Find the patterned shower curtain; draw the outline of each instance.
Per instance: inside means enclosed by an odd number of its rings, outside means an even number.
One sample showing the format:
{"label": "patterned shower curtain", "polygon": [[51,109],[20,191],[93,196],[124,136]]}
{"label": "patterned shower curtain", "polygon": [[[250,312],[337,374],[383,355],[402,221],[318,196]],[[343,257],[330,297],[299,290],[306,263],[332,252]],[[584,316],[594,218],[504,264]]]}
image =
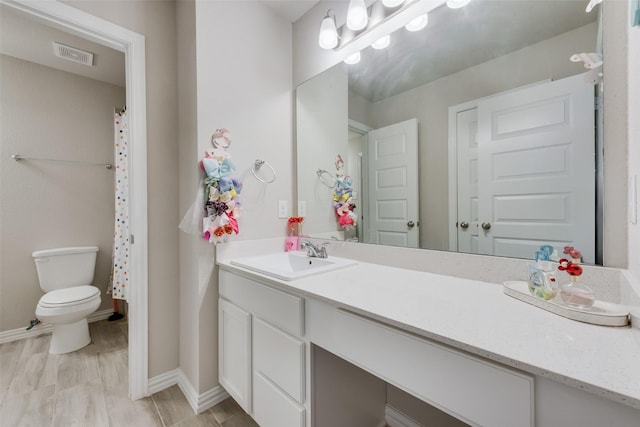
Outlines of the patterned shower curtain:
{"label": "patterned shower curtain", "polygon": [[129,193],[128,176],[128,114],[125,107],[121,111],[114,113],[115,139],[115,220],[112,275],[112,298],[128,300],[129,274],[129,202],[128,197]]}

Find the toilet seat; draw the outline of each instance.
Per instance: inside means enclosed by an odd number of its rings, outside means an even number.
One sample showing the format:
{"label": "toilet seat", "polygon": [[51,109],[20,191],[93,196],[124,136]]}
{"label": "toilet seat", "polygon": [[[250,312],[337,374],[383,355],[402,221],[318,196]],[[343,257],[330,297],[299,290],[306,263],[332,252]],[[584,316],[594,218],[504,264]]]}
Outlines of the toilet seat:
{"label": "toilet seat", "polygon": [[42,296],[38,305],[43,308],[59,308],[72,307],[84,304],[100,296],[100,291],[97,287],[88,285],[83,285],[51,291]]}

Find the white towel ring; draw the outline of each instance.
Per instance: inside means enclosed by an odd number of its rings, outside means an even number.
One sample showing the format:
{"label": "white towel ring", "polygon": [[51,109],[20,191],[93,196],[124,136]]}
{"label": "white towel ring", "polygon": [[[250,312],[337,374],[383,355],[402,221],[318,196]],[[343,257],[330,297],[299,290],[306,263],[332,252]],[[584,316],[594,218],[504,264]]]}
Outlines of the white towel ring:
{"label": "white towel ring", "polygon": [[[273,183],[276,179],[277,176],[275,171],[273,167],[268,163],[263,160],[257,159],[254,164],[255,165],[251,168],[251,172],[256,179],[261,182],[268,184]],[[264,165],[266,165],[271,171],[273,175],[273,176],[270,180],[264,179],[258,176],[257,171]]]}
{"label": "white towel ring", "polygon": [[[318,169],[316,172],[318,179],[322,184],[331,189],[335,188],[337,183],[337,180],[327,171],[323,169]],[[327,180],[326,176],[328,176],[332,181],[331,185]]]}

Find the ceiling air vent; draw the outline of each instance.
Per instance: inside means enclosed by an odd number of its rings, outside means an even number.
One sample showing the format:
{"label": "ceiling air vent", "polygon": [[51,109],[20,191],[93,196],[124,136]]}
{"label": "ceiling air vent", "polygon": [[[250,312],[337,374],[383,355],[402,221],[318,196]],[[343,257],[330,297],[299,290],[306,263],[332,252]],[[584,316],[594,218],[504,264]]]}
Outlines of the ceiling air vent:
{"label": "ceiling air vent", "polygon": [[93,66],[93,53],[88,52],[53,41],[54,50],[55,56],[65,59],[79,63],[89,66]]}

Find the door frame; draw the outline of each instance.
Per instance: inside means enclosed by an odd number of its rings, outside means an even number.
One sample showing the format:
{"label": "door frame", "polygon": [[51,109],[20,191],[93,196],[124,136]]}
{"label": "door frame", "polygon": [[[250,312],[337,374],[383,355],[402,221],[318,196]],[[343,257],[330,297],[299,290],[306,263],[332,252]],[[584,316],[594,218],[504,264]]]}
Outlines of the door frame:
{"label": "door frame", "polygon": [[457,141],[457,114],[459,113],[477,108],[478,103],[482,98],[449,107],[448,112],[448,209],[449,251],[458,251],[458,237],[457,233],[458,209],[458,182],[457,178],[458,174],[457,161],[458,152]]}
{"label": "door frame", "polygon": [[360,214],[358,228],[358,241],[361,243],[366,243],[365,238],[368,234],[365,232],[368,219],[365,214],[365,208],[368,196],[368,141],[368,132],[374,129],[367,125],[357,121],[350,119],[348,121],[348,129],[361,134],[363,139],[362,150],[363,148],[362,155],[360,159],[360,183],[359,200]]}
{"label": "door frame", "polygon": [[26,14],[47,25],[123,52],[125,56],[126,92],[126,104],[130,119],[129,128],[130,155],[128,160],[129,164],[130,235],[135,235],[135,243],[130,246],[131,265],[130,282],[136,284],[130,288],[129,298],[128,327],[128,359],[129,397],[133,400],[148,396],[148,232],[147,199],[147,132],[146,107],[145,39],[142,35],[57,1],[0,0],[3,5]]}

